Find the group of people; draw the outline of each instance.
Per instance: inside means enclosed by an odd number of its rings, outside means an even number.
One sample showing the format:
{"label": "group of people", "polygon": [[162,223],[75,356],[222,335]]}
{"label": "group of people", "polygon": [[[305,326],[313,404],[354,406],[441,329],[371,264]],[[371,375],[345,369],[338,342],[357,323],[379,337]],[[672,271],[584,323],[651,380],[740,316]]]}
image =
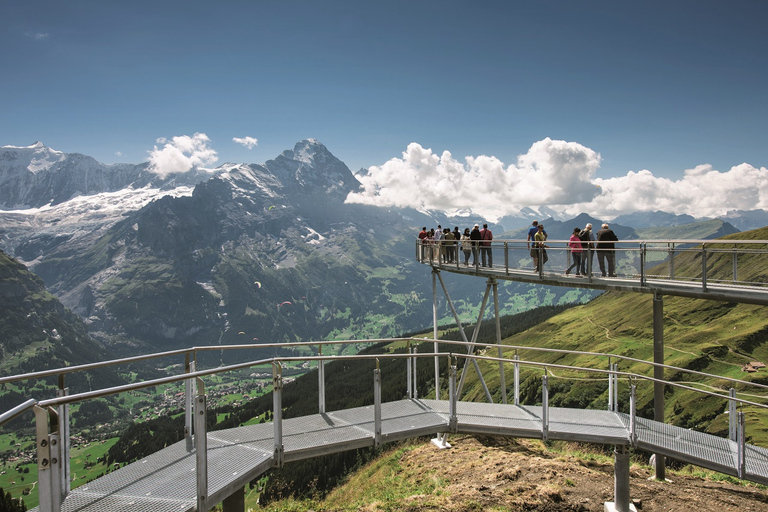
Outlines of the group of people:
{"label": "group of people", "polygon": [[[453,230],[438,225],[436,229],[422,228],[418,235],[422,261],[461,264],[459,250],[463,253],[463,265],[468,266],[472,255],[472,266],[493,267],[492,241],[494,236],[485,222],[482,228],[476,223],[472,229],[466,227],[462,233],[457,225]],[[573,262],[565,272],[568,276],[575,268],[575,275],[579,277],[587,274],[591,271],[594,255],[597,254],[599,267],[603,277],[615,277],[615,243],[619,240],[607,223],[602,224],[602,228],[595,235],[592,231],[592,223],[587,223],[584,229],[575,227],[567,244]],[[534,266],[534,272],[543,271],[543,266],[548,260],[546,241],[548,237],[543,225],[534,219],[528,233],[527,240]]]}
{"label": "group of people", "polygon": [[473,258],[472,265],[492,268],[493,264],[491,242],[494,236],[485,222],[481,230],[479,224],[475,224],[472,229],[466,227],[462,233],[457,225],[452,231],[439,225],[434,229],[428,230],[423,226],[418,236],[421,247],[421,261],[430,260],[445,263],[461,264],[459,250],[463,253],[463,262],[465,266],[469,266],[470,254]]}
{"label": "group of people", "polygon": [[[572,258],[572,264],[564,271],[567,276],[574,268],[576,277],[587,275],[591,270],[595,252],[598,257],[598,264],[603,277],[616,277],[615,270],[615,243],[619,239],[606,223],[602,224],[602,228],[595,235],[592,231],[592,223],[587,223],[584,229],[575,227],[568,242],[568,248]],[[528,241],[535,272],[543,271],[543,266],[548,260],[546,249],[547,234],[543,225],[534,220],[528,234]]]}

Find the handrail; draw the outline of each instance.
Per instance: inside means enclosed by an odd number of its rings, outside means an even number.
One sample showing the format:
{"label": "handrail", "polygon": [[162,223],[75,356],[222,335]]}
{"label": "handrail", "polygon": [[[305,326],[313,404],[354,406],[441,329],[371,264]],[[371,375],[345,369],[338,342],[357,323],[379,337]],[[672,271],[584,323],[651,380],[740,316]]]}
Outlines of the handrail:
{"label": "handrail", "polygon": [[11,409],[1,414],[0,415],[0,426],[12,420],[18,416],[29,410],[37,404],[37,400],[33,399],[29,399],[23,403],[18,405]]}
{"label": "handrail", "polygon": [[281,343],[222,345],[195,346],[188,348],[142,355],[65,367],[2,377],[0,377],[0,384],[22,380],[39,379],[51,376],[72,373],[121,364],[128,364],[134,362],[202,351],[214,351],[236,349],[257,349],[282,348],[336,344],[378,343],[405,340],[409,338],[395,338],[393,339],[360,340],[319,341],[305,342]]}
{"label": "handrail", "polygon": [[[618,354],[536,347],[516,345],[458,341],[454,340],[440,340],[423,337],[410,337],[404,338],[359,340],[316,341],[289,343],[252,344],[210,346],[196,347],[101,362],[6,377],[0,379],[0,384],[16,380],[39,378],[66,372],[82,371],[107,366],[164,357],[182,353],[207,350],[251,349],[274,348],[295,348],[301,346],[323,346],[337,344],[374,344],[386,342],[414,341],[420,343],[435,343],[464,346],[490,346],[504,349],[525,350],[548,353],[605,357],[666,369],[768,390],[768,385],[724,376],[720,376],[694,370],[644,360]],[[203,376],[217,373],[217,370],[235,370],[270,362],[275,358],[270,358],[190,373],[152,380],[157,385],[185,380],[197,376]],[[352,356],[327,356],[327,360],[347,358]],[[123,385],[124,386],[134,386],[138,383]],[[98,389],[88,393],[98,393]],[[49,403],[46,399],[40,403]],[[305,361],[309,356],[303,356]],[[116,389],[122,386],[118,386],[110,389]],[[432,351],[431,356],[436,355]]]}
{"label": "handrail", "polygon": [[[40,401],[36,404],[40,407],[52,407],[139,389],[241,369],[249,367],[270,364],[279,364],[283,362],[306,361],[376,360],[383,357],[395,359],[428,358],[439,356],[512,363],[545,368],[554,368],[605,374],[610,375],[622,375],[682,388],[720,398],[731,400],[768,409],[768,404],[761,404],[747,400],[723,395],[709,391],[697,389],[677,382],[654,378],[635,373],[541,362],[471,354],[459,354],[451,352],[422,352],[422,353],[346,355],[336,356],[293,356],[276,357],[192,372],[177,376],[173,376],[70,395]],[[720,379],[714,375],[708,375],[713,378]]]}

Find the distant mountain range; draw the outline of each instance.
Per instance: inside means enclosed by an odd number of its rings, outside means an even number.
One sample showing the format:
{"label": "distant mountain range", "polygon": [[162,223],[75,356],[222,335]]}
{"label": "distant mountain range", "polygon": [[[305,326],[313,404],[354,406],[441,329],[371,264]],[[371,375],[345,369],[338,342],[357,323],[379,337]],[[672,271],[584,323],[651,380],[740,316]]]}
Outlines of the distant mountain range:
{"label": "distant mountain range", "polygon": [[[263,164],[225,164],[215,169],[197,169],[164,177],[153,173],[148,164],[105,165],[83,155],[59,153],[38,143],[30,147],[0,147],[0,208],[0,249],[42,277],[49,291],[83,320],[91,336],[117,354],[184,346],[394,336],[432,324],[432,293],[429,269],[416,263],[414,239],[419,226],[468,226],[479,221],[469,211],[455,218],[442,213],[347,204],[343,200],[360,186],[352,172],[317,140],[307,139]],[[597,292],[587,290],[546,288],[505,282],[500,288],[501,313],[514,313],[533,306],[588,300]],[[526,210],[491,225],[497,236],[523,238],[533,217],[544,221],[551,239],[567,238],[574,225],[602,222],[588,216],[555,220],[556,211]],[[637,229],[662,222],[667,228],[679,219],[679,239],[694,229],[700,239],[738,231],[732,225],[718,221],[702,227],[702,222],[658,212],[637,218],[635,227],[611,224],[621,239],[638,238]],[[476,316],[484,284],[473,278],[452,275],[445,281],[461,315]],[[441,298],[439,317],[452,322],[449,310]],[[732,217],[758,223],[758,212]]]}

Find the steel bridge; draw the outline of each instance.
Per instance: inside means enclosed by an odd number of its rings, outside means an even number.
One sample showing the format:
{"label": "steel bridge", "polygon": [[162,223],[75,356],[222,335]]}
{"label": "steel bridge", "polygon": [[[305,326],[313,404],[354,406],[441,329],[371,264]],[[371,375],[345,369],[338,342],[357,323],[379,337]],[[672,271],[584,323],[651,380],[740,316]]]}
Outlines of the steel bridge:
{"label": "steel bridge", "polygon": [[[616,278],[587,277],[579,279],[563,275],[568,253],[551,245],[550,264],[536,273],[524,269],[520,254],[529,255],[524,241],[496,241],[491,249],[504,264],[483,268],[479,261],[471,267],[445,261],[439,249],[431,248],[429,256],[417,245],[417,259],[432,268],[434,306],[434,339],[359,340],[282,344],[200,347],[0,378],[0,384],[59,376],[58,397],[44,400],[31,399],[0,416],[0,425],[31,409],[35,414],[39,509],[44,512],[177,511],[205,511],[222,502],[224,512],[243,512],[245,485],[265,472],[288,462],[419,436],[435,435],[434,444],[448,448],[447,436],[454,433],[503,435],[548,440],[569,440],[614,446],[615,468],[614,502],[606,503],[606,509],[623,512],[633,509],[629,499],[629,448],[638,448],[657,454],[656,475],[662,479],[665,456],[762,484],[768,484],[768,448],[748,444],[743,408],[768,409],[752,396],[765,396],[768,386],[667,366],[663,361],[662,295],[674,295],[757,304],[768,304],[768,283],[742,282],[736,278],[743,267],[764,264],[767,241],[729,241],[720,246],[714,241],[668,241],[663,255],[649,256],[649,242],[634,242],[636,255],[623,259]],[[497,289],[498,279],[542,284],[649,293],[654,295],[654,362],[647,362],[612,354],[578,353],[603,358],[608,362],[601,368],[553,364],[533,358],[520,359],[518,352],[547,354],[560,351],[503,345],[500,338]],[[185,440],[73,489],[70,476],[70,404],[151,387],[176,384],[185,388]],[[273,421],[265,423],[209,432],[205,429],[208,410],[205,377],[264,366],[272,368]],[[71,395],[64,384],[66,374],[172,356],[184,357],[183,374]],[[727,439],[666,424],[663,415],[663,387],[672,386],[722,401],[730,422]],[[374,403],[363,407],[327,412],[325,405],[325,364],[330,361],[370,365],[373,358],[377,361],[372,376]],[[604,410],[559,408],[548,405],[550,380],[563,375],[583,373],[608,382],[608,399]],[[283,365],[298,361],[315,363],[318,377],[318,413],[302,417],[283,419]],[[468,340],[445,287],[441,271],[469,274],[487,278],[488,284],[472,339]],[[196,354],[201,351],[274,348],[314,348],[314,356],[276,357],[210,369],[197,369]],[[385,357],[400,360],[407,368],[402,400],[381,402],[382,373],[377,362]],[[406,344],[407,353],[323,357],[323,347],[330,345],[380,343],[387,341]],[[437,341],[437,281],[441,283],[464,341]],[[730,389],[714,392],[663,379],[665,369],[730,383]],[[491,290],[494,300],[497,335],[496,344],[480,347],[476,339]],[[526,405],[520,401],[520,374],[525,371],[541,372],[541,402]],[[435,362],[435,397],[417,396],[416,365]],[[487,404],[460,400],[468,368],[474,368],[485,391]],[[650,420],[636,415],[637,386],[653,386],[656,418]],[[495,402],[483,379],[483,372],[499,372],[501,397]],[[619,364],[647,365],[648,375],[619,370]],[[619,385],[628,386],[630,403],[618,404]],[[440,378],[439,368],[440,358],[448,359],[449,376]],[[505,372],[513,373],[512,399],[508,401]],[[457,350],[439,351],[438,344],[453,345]],[[728,259],[730,275],[724,278],[723,261]],[[494,346],[498,356],[485,355]],[[660,276],[659,266],[670,269]]]}

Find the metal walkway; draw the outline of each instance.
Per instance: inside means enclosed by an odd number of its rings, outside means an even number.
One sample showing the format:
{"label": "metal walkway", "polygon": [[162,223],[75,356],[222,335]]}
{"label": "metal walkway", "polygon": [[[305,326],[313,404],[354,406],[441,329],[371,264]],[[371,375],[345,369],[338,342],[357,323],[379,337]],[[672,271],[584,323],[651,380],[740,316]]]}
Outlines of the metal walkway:
{"label": "metal walkway", "polygon": [[[768,257],[768,241],[762,240],[637,240],[616,242],[615,258],[617,262],[616,277],[602,277],[598,265],[597,251],[591,248],[583,253],[590,270],[587,276],[564,275],[571,262],[566,240],[547,242],[548,262],[538,271],[533,270],[528,241],[522,240],[493,240],[490,247],[492,266],[481,265],[480,251],[469,265],[464,265],[461,253],[449,262],[439,246],[415,244],[416,260],[435,269],[449,272],[524,283],[677,296],[742,303],[768,305],[768,277],[764,271]],[[747,269],[753,270],[756,266],[764,277],[759,281],[742,281],[739,276]]]}
{"label": "metal walkway", "polygon": [[[381,404],[381,443],[421,436],[452,432],[463,434],[487,434],[542,439],[574,441],[634,447],[656,452],[709,469],[768,485],[768,450],[748,444],[741,463],[738,443],[710,435],[638,418],[633,434],[630,416],[612,411],[550,408],[546,418],[541,406],[524,406],[463,402],[456,403],[455,428],[451,428],[451,405],[449,401],[409,399]],[[196,510],[195,451],[189,450],[185,441],[180,442],[71,491],[60,510],[68,512],[190,512]],[[273,424],[264,423],[208,433],[207,439],[209,498],[215,503],[279,463],[275,457]],[[283,463],[377,444],[373,405],[283,420]]]}

